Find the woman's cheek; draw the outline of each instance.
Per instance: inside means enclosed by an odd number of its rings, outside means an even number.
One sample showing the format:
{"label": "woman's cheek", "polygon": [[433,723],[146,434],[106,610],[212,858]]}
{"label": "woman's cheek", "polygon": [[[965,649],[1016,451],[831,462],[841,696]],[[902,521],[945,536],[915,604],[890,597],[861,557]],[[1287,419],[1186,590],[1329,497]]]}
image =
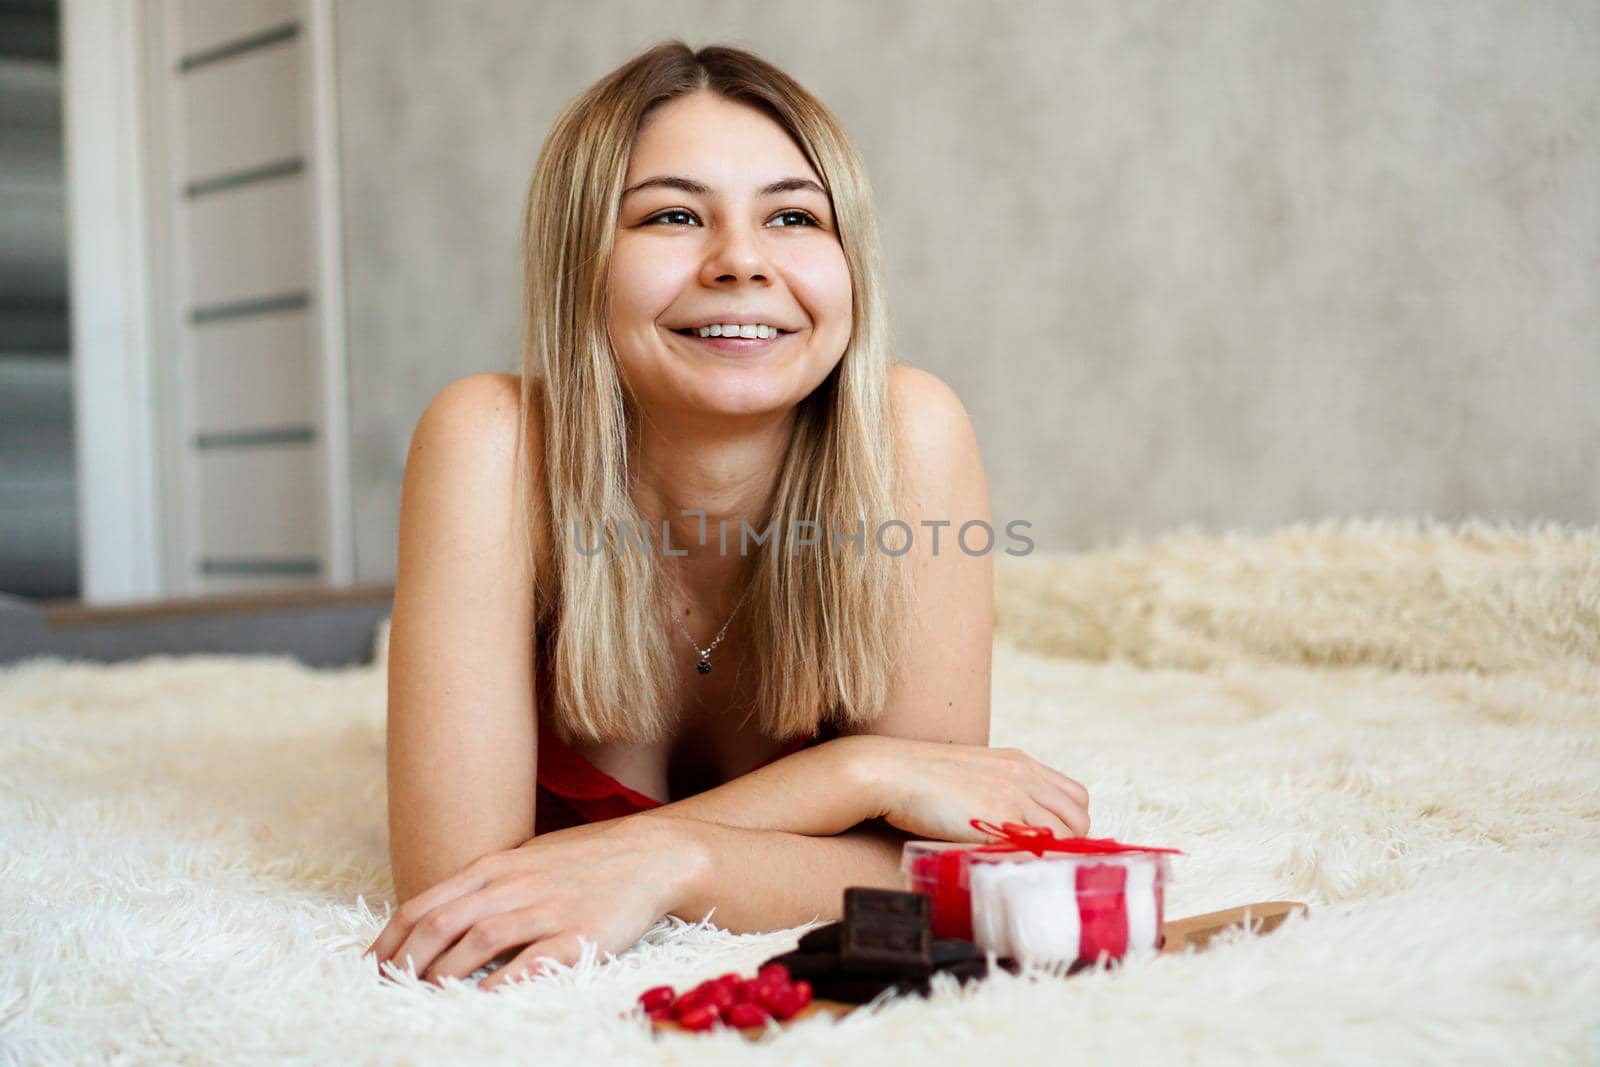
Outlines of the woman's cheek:
{"label": "woman's cheek", "polygon": [[687,277],[681,258],[660,252],[653,253],[631,252],[614,259],[611,281],[612,300],[620,300],[620,307],[629,317],[655,319],[659,309],[670,306],[674,297],[683,287]]}
{"label": "woman's cheek", "polygon": [[791,273],[797,298],[815,323],[825,324],[830,336],[837,338],[842,346],[850,336],[853,311],[853,294],[848,267],[841,247],[831,242],[818,242],[817,247],[797,252],[793,260]]}

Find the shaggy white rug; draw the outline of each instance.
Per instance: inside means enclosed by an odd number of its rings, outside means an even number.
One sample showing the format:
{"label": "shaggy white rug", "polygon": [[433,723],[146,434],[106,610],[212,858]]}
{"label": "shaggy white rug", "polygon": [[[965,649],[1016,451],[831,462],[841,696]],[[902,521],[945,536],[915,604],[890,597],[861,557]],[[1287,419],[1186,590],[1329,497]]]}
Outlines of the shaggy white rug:
{"label": "shaggy white rug", "polygon": [[1216,536],[1190,530],[1072,557],[999,558],[993,744],[1021,746],[1089,786],[1096,835],[1178,847],[1168,913],[1176,917],[1269,898],[1305,901],[1312,912],[1263,937],[1234,932],[1204,954],[1150,959],[1070,978],[1000,974],[963,992],[944,984],[933,1001],[903,1000],[835,1022],[819,1017],[754,1045],[733,1034],[653,1038],[642,1022],[618,1018],[643,988],[745,968],[792,945],[798,931],[743,937],[671,921],[611,963],[592,963],[498,991],[381,982],[359,955],[393,908],[385,844],[384,668],[314,671],[286,658],[158,657],[110,666],[40,658],[0,669],[0,1059],[10,1063],[718,1063],[1311,1062],[1564,1063],[1600,1060],[1600,530],[1382,521]]}

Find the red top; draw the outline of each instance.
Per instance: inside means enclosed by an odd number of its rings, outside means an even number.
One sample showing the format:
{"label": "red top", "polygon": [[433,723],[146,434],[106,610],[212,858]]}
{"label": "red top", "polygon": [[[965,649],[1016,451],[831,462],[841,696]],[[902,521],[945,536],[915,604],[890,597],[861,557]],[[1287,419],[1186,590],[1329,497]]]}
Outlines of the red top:
{"label": "red top", "polygon": [[[538,717],[538,752],[535,835],[572,826],[623,816],[661,806],[655,799],[632,789],[601,770],[561,739],[549,724],[546,709],[548,675],[541,662],[538,685],[541,708]],[[830,730],[825,726],[816,736],[798,738],[759,766],[763,766],[828,738]]]}

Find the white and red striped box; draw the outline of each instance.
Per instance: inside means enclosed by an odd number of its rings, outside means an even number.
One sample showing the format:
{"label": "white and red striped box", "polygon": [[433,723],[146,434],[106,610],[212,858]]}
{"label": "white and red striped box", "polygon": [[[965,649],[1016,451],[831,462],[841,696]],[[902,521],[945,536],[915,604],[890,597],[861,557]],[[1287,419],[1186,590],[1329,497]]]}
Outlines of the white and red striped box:
{"label": "white and red striped box", "polygon": [[1162,851],[1134,849],[1107,854],[1075,854],[1059,852],[989,851],[964,843],[912,841],[903,846],[902,867],[908,889],[931,895],[933,936],[964,938],[998,957],[1049,963],[1093,962],[1160,950],[1164,918],[1164,888],[1170,880],[1170,861]]}

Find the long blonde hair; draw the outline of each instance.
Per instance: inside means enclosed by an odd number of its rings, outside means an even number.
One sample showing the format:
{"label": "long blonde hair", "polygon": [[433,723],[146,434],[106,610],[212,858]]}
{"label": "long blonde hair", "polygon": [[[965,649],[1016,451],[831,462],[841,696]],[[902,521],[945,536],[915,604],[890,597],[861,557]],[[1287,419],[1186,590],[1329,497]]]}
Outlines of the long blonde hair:
{"label": "long blonde hair", "polygon": [[[637,437],[606,328],[607,285],[621,192],[635,135],[651,108],[701,89],[760,108],[790,133],[828,190],[852,285],[855,321],[839,366],[797,408],[792,435],[777,474],[771,514],[778,551],[758,548],[742,618],[761,680],[752,713],[763,733],[779,740],[813,733],[827,721],[846,728],[871,723],[887,703],[911,594],[902,558],[880,550],[876,527],[893,515],[897,452],[888,396],[889,336],[871,190],[860,158],[834,115],[790,77],[750,52],[718,45],[695,51],[679,39],[654,46],[606,76],[569,103],[553,123],[533,171],[524,211],[525,295],[518,474],[524,549],[532,556],[532,524],[545,521],[554,535],[551,574],[536,573],[535,634],[557,621],[548,655],[556,706],[541,710],[566,740],[649,741],[669,734],[674,663],[663,598],[674,589],[655,551],[619,550],[622,531],[647,529],[630,494],[628,454]],[[532,485],[527,455],[533,410],[542,412],[542,485]],[[782,534],[813,521],[821,543],[797,554]],[[832,537],[856,533],[864,539],[836,550]]]}

